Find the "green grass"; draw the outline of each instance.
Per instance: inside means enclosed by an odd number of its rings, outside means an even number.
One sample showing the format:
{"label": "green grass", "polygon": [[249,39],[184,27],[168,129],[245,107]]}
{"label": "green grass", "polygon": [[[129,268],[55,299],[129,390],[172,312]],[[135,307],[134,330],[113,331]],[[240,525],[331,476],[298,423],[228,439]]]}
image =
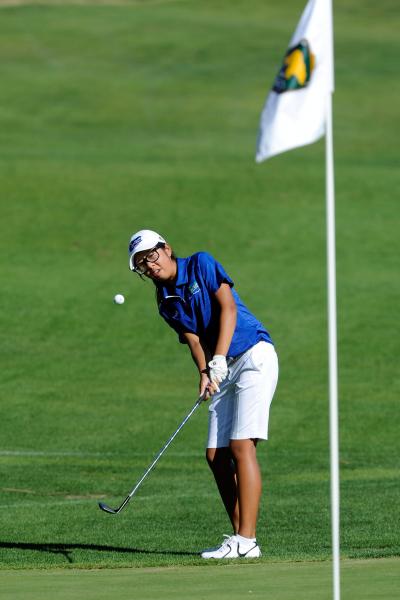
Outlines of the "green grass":
{"label": "green grass", "polygon": [[[185,600],[189,597],[195,600],[207,598],[217,598],[224,600],[235,598],[263,599],[269,597],[279,600],[327,600],[332,597],[330,586],[330,563],[272,563],[268,564],[232,564],[219,568],[174,567],[165,569],[145,569],[139,570],[125,569],[86,571],[67,570],[62,572],[51,570],[45,572],[35,571],[25,572],[23,579],[20,572],[6,571],[0,574],[4,600],[24,600],[28,597],[32,600],[54,599],[59,600],[72,600],[84,597],[88,600],[107,600],[117,594],[118,600],[157,600],[161,597],[167,600]],[[356,600],[397,599],[399,578],[395,573],[399,566],[399,559],[381,559],[372,561],[345,561],[342,568],[343,578],[343,597]]]}
{"label": "green grass", "polygon": [[[135,3],[118,6],[17,6],[0,9],[0,185],[2,200],[0,350],[1,354],[0,531],[1,568],[92,567],[198,565],[197,551],[230,529],[203,457],[206,422],[205,406],[189,423],[127,509],[115,518],[99,512],[97,500],[119,504],[197,398],[197,379],[188,352],[157,316],[152,287],[132,277],[127,266],[127,242],[132,232],[145,226],[160,230],[181,256],[201,249],[213,252],[232,276],[244,301],[267,324],[278,347],[281,377],[271,414],[270,441],[259,449],[265,485],[257,534],[264,551],[263,565],[272,561],[326,560],[330,555],[324,176],[324,142],[281,155],[259,166],[253,162],[259,112],[304,4],[298,0],[284,3],[208,1],[201,2]],[[398,516],[399,394],[397,317],[399,288],[398,269],[398,108],[399,17],[392,0],[376,2],[335,1],[336,85],[334,116],[336,183],[341,457],[341,549],[344,558],[395,557],[400,553]],[[126,294],[125,306],[115,306],[111,301],[116,291]]]}

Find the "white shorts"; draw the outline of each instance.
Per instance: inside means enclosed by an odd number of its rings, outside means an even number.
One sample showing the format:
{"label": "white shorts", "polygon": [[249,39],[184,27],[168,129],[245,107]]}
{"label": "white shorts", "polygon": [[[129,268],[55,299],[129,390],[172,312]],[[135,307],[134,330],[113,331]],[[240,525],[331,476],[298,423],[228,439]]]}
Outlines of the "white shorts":
{"label": "white shorts", "polygon": [[209,408],[208,437],[207,448],[229,447],[229,440],[242,439],[268,439],[268,426],[270,405],[276,388],[278,377],[278,359],[273,345],[267,342],[261,341],[237,358],[228,360],[229,373],[226,379],[219,385],[220,391],[213,396]]}

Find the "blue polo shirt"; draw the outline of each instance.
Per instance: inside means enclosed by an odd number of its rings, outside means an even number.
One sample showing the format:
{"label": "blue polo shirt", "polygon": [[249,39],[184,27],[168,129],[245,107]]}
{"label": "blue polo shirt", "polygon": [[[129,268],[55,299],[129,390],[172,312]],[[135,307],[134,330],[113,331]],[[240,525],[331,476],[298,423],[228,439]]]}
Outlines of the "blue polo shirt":
{"label": "blue polo shirt", "polygon": [[[186,343],[183,333],[188,332],[196,334],[205,343],[212,354],[214,354],[219,334],[220,314],[220,306],[215,296],[222,283],[227,283],[233,289],[234,283],[221,265],[209,254],[205,252],[200,252],[186,258],[177,258],[177,278],[172,285],[158,285],[160,302],[159,307],[159,313],[174,330],[178,333],[181,343]],[[227,357],[235,357],[241,354],[261,340],[273,343],[268,332],[260,321],[247,309],[234,289],[231,290],[237,307],[237,322]]]}

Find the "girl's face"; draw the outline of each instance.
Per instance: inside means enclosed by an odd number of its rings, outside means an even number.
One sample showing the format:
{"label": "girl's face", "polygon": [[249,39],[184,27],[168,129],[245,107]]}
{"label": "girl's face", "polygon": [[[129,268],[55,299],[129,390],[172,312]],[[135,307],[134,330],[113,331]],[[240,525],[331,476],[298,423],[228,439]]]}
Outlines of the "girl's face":
{"label": "girl's face", "polygon": [[165,247],[152,249],[140,252],[135,257],[135,265],[138,270],[147,277],[155,281],[171,281],[175,279],[177,271],[176,261],[171,257],[172,253],[171,247],[166,243]]}

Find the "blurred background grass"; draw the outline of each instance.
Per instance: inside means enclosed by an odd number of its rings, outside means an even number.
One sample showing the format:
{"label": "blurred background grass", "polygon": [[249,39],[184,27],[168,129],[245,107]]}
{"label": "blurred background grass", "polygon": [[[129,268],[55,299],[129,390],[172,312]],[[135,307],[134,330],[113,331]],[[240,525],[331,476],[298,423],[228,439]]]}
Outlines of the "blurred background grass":
{"label": "blurred background grass", "polygon": [[[125,513],[114,519],[100,513],[95,503],[99,497],[119,503],[195,401],[198,381],[187,351],[157,315],[152,286],[132,277],[127,267],[127,243],[132,231],[145,227],[160,230],[181,257],[202,249],[214,254],[232,276],[243,299],[271,331],[279,353],[281,376],[271,415],[270,441],[259,449],[265,484],[258,536],[268,559],[326,558],[330,553],[324,174],[324,141],[256,165],[253,158],[260,110],[304,4],[298,0],[275,6],[258,1],[179,1],[90,4],[34,3],[24,6],[2,6],[0,23],[1,81],[0,96],[1,282],[1,447],[0,554],[3,566],[160,564],[197,561],[192,554],[230,529],[202,455],[207,423],[205,409],[190,422]],[[351,557],[398,555],[398,336],[395,329],[399,291],[398,266],[398,82],[397,69],[399,16],[394,1],[335,1],[336,92],[333,100],[336,180],[342,514],[342,553]],[[126,294],[125,306],[113,306],[112,298],[118,292]],[[18,546],[24,543],[36,544],[37,552]]]}

